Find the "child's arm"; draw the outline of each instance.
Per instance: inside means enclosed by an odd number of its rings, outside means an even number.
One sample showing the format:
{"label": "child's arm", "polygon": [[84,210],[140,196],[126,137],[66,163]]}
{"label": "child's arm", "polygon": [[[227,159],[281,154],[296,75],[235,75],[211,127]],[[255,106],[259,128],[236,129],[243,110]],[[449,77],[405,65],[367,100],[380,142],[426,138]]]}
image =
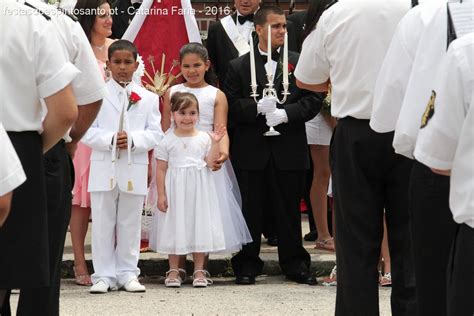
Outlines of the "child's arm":
{"label": "child's arm", "polygon": [[107,130],[101,127],[99,123],[99,118],[101,114],[100,111],[97,117],[81,140],[85,144],[95,150],[108,151],[112,150],[112,146],[114,137],[115,137],[116,133],[115,131]]}
{"label": "child's arm", "polygon": [[171,113],[170,96],[171,88],[169,88],[163,97],[163,105],[162,112],[161,125],[164,132],[165,132],[170,128],[171,124]]}
{"label": "child's arm", "polygon": [[148,102],[149,108],[146,120],[145,127],[143,130],[135,130],[129,132],[132,142],[132,148],[135,153],[146,152],[152,149],[156,146],[163,136],[163,133],[161,127],[161,115],[159,111],[159,99],[157,95],[150,93],[146,100],[145,99],[141,102]]}
{"label": "child's arm", "polygon": [[212,142],[210,151],[209,152],[206,158],[206,162],[208,167],[212,168],[213,165],[215,161],[219,158],[220,152],[220,142],[224,137],[226,134],[226,127],[222,125],[218,125],[214,127],[214,131],[209,133]]}
{"label": "child's arm", "polygon": [[[214,126],[222,125],[227,127],[228,106],[227,99],[224,93],[220,89],[216,96],[216,101],[214,109]],[[219,170],[224,162],[228,159],[229,155],[229,138],[227,133],[220,142],[220,146],[219,155],[217,159],[213,163],[211,167],[213,171]]]}
{"label": "child's arm", "polygon": [[158,201],[157,208],[162,212],[166,212],[168,207],[165,184],[165,178],[168,166],[168,162],[167,161],[156,159],[157,164],[156,181],[157,185]]}

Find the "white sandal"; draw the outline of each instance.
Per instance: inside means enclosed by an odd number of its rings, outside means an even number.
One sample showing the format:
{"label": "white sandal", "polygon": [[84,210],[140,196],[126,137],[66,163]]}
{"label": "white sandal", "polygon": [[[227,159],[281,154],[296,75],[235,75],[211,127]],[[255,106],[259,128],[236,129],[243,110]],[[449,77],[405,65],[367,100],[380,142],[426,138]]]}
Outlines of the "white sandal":
{"label": "white sandal", "polygon": [[[206,270],[195,270],[193,273],[193,287],[200,288],[202,287],[206,287],[213,284],[213,282],[210,278],[210,275],[208,271]],[[203,273],[205,277],[203,278],[195,278],[195,274],[198,272],[199,272]]]}
{"label": "white sandal", "polygon": [[181,268],[179,268],[178,271],[179,271],[179,275],[182,281],[182,283],[186,282],[187,277],[187,273],[185,269]]}
{"label": "white sandal", "polygon": [[[180,276],[180,271],[176,269],[170,269],[170,270],[166,272],[165,279],[165,286],[168,287],[173,288],[177,288],[181,287],[182,280]],[[178,277],[176,278],[169,278],[168,276],[171,272],[175,272],[178,273]]]}

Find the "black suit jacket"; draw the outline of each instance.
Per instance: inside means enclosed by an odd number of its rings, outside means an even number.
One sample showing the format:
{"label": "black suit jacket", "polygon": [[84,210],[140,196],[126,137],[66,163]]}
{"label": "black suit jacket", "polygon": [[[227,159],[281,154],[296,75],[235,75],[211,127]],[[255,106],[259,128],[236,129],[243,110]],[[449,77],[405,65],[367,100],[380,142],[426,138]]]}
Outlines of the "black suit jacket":
{"label": "black suit jacket", "polygon": [[[246,54],[230,62],[224,86],[224,91],[227,97],[229,105],[229,123],[235,127],[232,139],[231,154],[232,163],[236,169],[251,170],[263,170],[272,156],[278,170],[303,170],[309,167],[305,122],[313,118],[318,114],[322,104],[323,95],[300,89],[296,86],[294,75],[290,75],[289,82],[289,95],[286,102],[278,107],[285,109],[288,117],[288,123],[282,123],[274,128],[282,134],[278,136],[266,136],[262,135],[270,128],[266,125],[265,115],[257,114],[256,102],[250,96],[251,91],[250,82],[250,55]],[[261,99],[263,89],[267,82],[264,66],[264,61],[257,48],[255,52],[258,93]],[[282,75],[281,64],[278,65],[276,73],[274,83],[280,99],[282,99]],[[289,64],[296,66],[299,54],[289,51]]]}
{"label": "black suit jacket", "polygon": [[117,39],[123,38],[122,37],[129,25],[129,23],[133,18],[135,14],[136,10],[138,10],[141,4],[139,3],[132,4],[130,0],[117,0],[114,7],[118,11],[111,17],[113,18],[112,31],[112,38]]}
{"label": "black suit jacket", "polygon": [[[235,58],[239,57],[238,52],[231,40],[227,35],[222,25],[221,20],[210,25],[208,29],[208,33],[206,45],[213,68],[217,76],[220,86],[223,87],[223,81],[226,77],[229,62]],[[297,51],[297,39],[296,30],[292,23],[288,22],[287,28],[288,32],[289,50],[293,51]],[[236,12],[232,16],[235,22],[237,16]]]}
{"label": "black suit jacket", "polygon": [[287,17],[287,20],[292,22],[296,31],[296,40],[297,48],[296,52],[301,52],[302,45],[303,41],[303,36],[307,12],[306,10],[304,11],[299,11],[292,14]]}

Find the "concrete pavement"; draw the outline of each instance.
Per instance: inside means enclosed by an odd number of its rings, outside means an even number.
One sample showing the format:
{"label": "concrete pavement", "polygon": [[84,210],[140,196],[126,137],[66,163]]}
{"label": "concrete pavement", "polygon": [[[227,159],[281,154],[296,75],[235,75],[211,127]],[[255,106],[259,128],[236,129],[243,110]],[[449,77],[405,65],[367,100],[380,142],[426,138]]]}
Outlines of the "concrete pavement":
{"label": "concrete pavement", "polygon": [[[61,292],[61,310],[60,315],[70,316],[79,315],[98,315],[102,316],[115,315],[248,315],[293,315],[304,316],[308,315],[325,316],[334,315],[336,288],[332,287],[300,285],[286,281],[282,276],[272,276],[268,277],[259,277],[255,286],[238,286],[234,284],[232,278],[214,278],[214,285],[204,289],[194,289],[191,284],[185,284],[181,289],[167,289],[162,283],[162,278],[147,278],[141,281],[147,286],[147,291],[143,293],[129,293],[122,291],[116,291],[105,294],[88,294],[88,287],[80,287],[75,285],[72,280],[63,280]],[[390,288],[380,288],[380,315],[385,316],[390,315]],[[14,311],[19,295],[14,294],[11,299]]]}
{"label": "concrete pavement", "polygon": [[[328,275],[335,264],[335,254],[331,252],[314,249],[314,242],[304,242],[304,246],[311,255],[312,269],[318,276]],[[168,268],[167,257],[153,252],[147,252],[142,254],[141,252],[139,266],[141,270],[142,276],[163,276]],[[278,275],[282,273],[278,264],[278,258],[277,247],[268,246],[262,239],[261,257],[265,264],[263,272],[266,275]],[[209,271],[212,276],[232,276],[233,274],[230,262],[231,255],[210,255]],[[72,247],[69,232],[65,244],[65,249],[63,257],[63,264],[62,271],[63,277],[69,278],[73,278],[73,258]],[[88,261],[89,269],[92,273],[91,252],[91,231],[89,225],[89,231],[87,235],[85,244],[86,260]],[[309,231],[309,227],[306,214],[302,214],[302,228],[303,236]],[[187,267],[188,273],[193,271],[191,262],[189,256]]]}

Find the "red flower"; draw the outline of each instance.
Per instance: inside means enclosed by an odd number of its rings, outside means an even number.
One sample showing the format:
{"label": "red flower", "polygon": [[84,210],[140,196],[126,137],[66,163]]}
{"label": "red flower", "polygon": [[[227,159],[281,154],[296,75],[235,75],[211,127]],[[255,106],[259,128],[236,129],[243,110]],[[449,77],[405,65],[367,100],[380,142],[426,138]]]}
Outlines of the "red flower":
{"label": "red flower", "polygon": [[135,104],[139,101],[141,100],[141,98],[137,93],[133,92],[132,91],[129,97],[129,103],[127,108],[127,112],[131,107],[131,106]]}
{"label": "red flower", "polygon": [[289,63],[288,64],[288,69],[289,73],[293,72],[295,68],[295,66],[293,64]]}
{"label": "red flower", "polygon": [[129,100],[132,104],[136,103],[141,100],[141,98],[137,93],[133,92],[131,92],[129,99]]}

